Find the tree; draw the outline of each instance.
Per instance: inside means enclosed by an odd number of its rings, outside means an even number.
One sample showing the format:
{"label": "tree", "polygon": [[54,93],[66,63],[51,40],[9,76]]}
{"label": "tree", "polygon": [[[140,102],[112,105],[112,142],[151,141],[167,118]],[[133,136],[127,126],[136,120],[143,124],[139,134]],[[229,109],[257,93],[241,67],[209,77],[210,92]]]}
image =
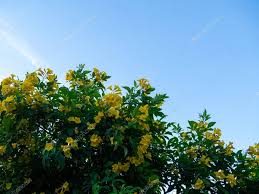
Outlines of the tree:
{"label": "tree", "polygon": [[67,84],[61,85],[57,80],[57,76],[49,69],[41,69],[27,74],[24,80],[19,80],[14,74],[1,82],[0,109],[0,192],[5,193],[33,193],[48,194],[57,193],[61,194],[68,193],[78,194],[83,193],[118,193],[122,194],[131,193],[165,193],[174,190],[180,193],[205,193],[209,191],[213,193],[253,193],[258,190],[259,171],[258,166],[259,145],[251,146],[247,152],[233,150],[232,144],[225,145],[220,139],[221,130],[213,128],[215,122],[208,122],[209,116],[205,111],[197,122],[191,121],[189,129],[185,130],[175,123],[166,122],[161,107],[167,96],[163,94],[153,94],[154,89],[146,79],[135,81],[132,87],[125,86],[123,91],[118,85],[106,87],[105,82],[110,77],[105,73],[95,68],[91,71],[86,70],[82,64],[75,70],[70,70],[66,75]]}

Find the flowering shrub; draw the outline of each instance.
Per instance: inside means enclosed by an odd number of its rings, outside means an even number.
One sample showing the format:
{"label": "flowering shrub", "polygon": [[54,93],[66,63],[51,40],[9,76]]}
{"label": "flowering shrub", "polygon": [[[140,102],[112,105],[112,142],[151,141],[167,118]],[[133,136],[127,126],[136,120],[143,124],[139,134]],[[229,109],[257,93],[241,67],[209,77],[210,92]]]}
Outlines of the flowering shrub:
{"label": "flowering shrub", "polygon": [[[247,193],[254,193],[258,191],[259,177],[259,144],[249,147],[248,152],[235,151],[231,143],[226,145],[220,138],[221,134],[220,129],[214,128],[215,122],[209,122],[209,116],[205,111],[197,122],[189,121],[190,126],[188,130],[182,130],[178,124],[165,122],[165,116],[161,109],[162,104],[167,97],[165,94],[153,94],[154,89],[145,78],[135,81],[133,87],[123,87],[123,91],[118,85],[106,87],[104,83],[110,77],[96,68],[92,71],[85,70],[82,64],[75,70],[70,70],[66,75],[67,84],[61,85],[57,80],[57,76],[49,69],[41,69],[27,74],[24,80],[19,80],[14,74],[1,82],[0,109],[0,193],[7,193],[60,194],[71,193],[75,194],[86,193],[96,194],[101,193],[121,194],[154,193],[168,193],[173,190],[179,193]],[[16,190],[23,185],[22,190]]]}
{"label": "flowering shrub", "polygon": [[168,142],[164,142],[164,146],[167,150],[162,152],[170,159],[166,159],[169,161],[166,168],[166,172],[163,176],[163,182],[166,184],[170,183],[168,186],[170,190],[175,190],[179,193],[257,193],[259,190],[259,144],[252,146],[250,146],[247,152],[237,151],[234,150],[233,143],[226,143],[220,139],[221,135],[221,129],[212,127],[217,123],[213,122],[209,122],[210,117],[205,110],[204,113],[200,115],[200,120],[196,121],[189,121],[189,126],[187,130],[183,130],[179,126],[175,125],[175,135]]}

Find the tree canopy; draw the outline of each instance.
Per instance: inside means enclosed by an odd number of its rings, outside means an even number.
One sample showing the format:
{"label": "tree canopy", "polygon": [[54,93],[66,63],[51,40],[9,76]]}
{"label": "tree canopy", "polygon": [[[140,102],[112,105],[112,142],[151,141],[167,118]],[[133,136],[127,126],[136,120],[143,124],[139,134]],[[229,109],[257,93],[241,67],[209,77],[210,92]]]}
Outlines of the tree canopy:
{"label": "tree canopy", "polygon": [[40,69],[34,72],[27,73],[24,80],[20,80],[17,76],[12,75],[2,80],[0,88],[0,193],[64,194],[68,193],[77,194],[85,193],[92,194],[141,194],[168,193],[173,191],[179,193],[249,193],[253,194],[259,191],[259,144],[255,144],[244,151],[234,149],[233,144],[224,142],[221,138],[221,130],[215,127],[216,123],[210,120],[210,115],[205,111],[200,115],[198,121],[189,121],[188,129],[183,129],[178,123],[166,121],[166,116],[161,108],[167,96],[166,94],[155,94],[155,90],[146,79],[141,79],[134,82],[133,86],[106,86],[105,83],[110,76],[95,68],[91,71],[86,69],[84,65],[79,65],[77,69],[69,71],[66,75],[67,83],[61,84],[51,69]]}

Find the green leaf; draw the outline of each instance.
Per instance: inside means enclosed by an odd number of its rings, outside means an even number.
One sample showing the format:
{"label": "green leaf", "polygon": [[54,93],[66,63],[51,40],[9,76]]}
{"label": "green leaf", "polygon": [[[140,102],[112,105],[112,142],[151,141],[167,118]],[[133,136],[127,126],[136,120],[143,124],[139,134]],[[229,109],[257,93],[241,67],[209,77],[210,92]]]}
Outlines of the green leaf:
{"label": "green leaf", "polygon": [[208,124],[208,128],[209,128],[213,127],[216,123],[217,122],[211,122]]}

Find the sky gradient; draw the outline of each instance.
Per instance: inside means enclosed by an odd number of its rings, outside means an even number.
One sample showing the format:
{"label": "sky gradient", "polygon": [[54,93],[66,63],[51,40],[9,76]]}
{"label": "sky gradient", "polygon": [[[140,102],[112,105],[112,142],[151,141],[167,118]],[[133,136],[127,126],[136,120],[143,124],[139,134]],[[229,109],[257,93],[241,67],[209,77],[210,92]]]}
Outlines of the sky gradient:
{"label": "sky gradient", "polygon": [[249,145],[259,141],[259,11],[259,2],[255,0],[242,1],[238,0],[197,1],[178,0],[164,1],[153,0],[147,1],[62,1],[56,0],[34,1],[0,1],[0,79],[11,73],[16,74],[21,77],[25,73],[41,67],[51,67],[64,81],[64,75],[66,71],[81,63],[87,64],[90,68],[97,67],[105,71],[112,76],[110,83],[117,83],[121,85],[131,85],[136,78],[147,77],[158,92],[167,93],[170,97],[163,108],[168,115],[168,120],[178,122],[183,126],[187,126],[187,120],[197,119],[198,114],[206,108],[223,132],[223,140],[233,141],[237,148],[245,149]]}

